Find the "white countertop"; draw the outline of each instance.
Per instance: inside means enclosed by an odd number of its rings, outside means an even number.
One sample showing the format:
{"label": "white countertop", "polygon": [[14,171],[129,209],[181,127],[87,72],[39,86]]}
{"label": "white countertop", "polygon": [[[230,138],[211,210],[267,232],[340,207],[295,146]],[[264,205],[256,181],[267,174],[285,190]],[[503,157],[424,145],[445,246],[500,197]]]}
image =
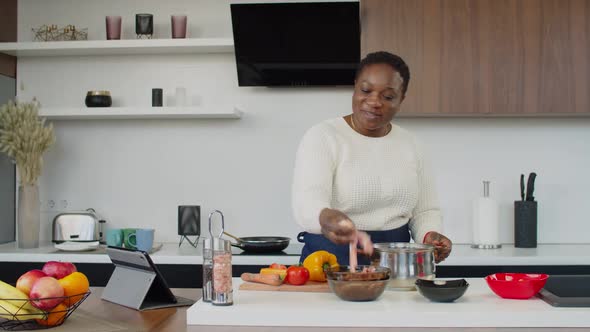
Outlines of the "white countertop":
{"label": "white countertop", "polygon": [[257,291],[242,291],[238,289],[241,279],[233,278],[234,294],[234,306],[215,306],[200,300],[187,310],[187,325],[263,326],[366,327],[551,327],[590,327],[590,308],[562,308],[554,307],[535,297],[527,300],[513,300],[500,298],[489,289],[483,278],[466,279],[470,285],[465,294],[453,303],[440,303],[430,302],[416,291],[404,292],[386,290],[380,298],[372,302],[349,302],[341,300],[331,293],[313,293]]}
{"label": "white countertop", "polygon": [[[590,244],[542,244],[535,248],[528,249],[522,248],[516,248],[512,245],[504,245],[499,249],[474,249],[465,244],[456,244],[450,257],[439,265],[446,266],[534,265],[590,265]],[[0,262],[44,262],[50,260],[57,260],[70,261],[76,263],[111,263],[103,248],[94,251],[82,252],[66,252],[57,250],[52,244],[45,244],[35,249],[18,249],[15,242],[0,245]],[[202,264],[201,244],[196,249],[184,243],[180,248],[177,243],[164,243],[161,249],[151,255],[153,260],[157,264]],[[236,265],[267,265],[274,262],[289,265],[298,263],[298,256],[280,254],[276,255],[234,255],[231,262]]]}

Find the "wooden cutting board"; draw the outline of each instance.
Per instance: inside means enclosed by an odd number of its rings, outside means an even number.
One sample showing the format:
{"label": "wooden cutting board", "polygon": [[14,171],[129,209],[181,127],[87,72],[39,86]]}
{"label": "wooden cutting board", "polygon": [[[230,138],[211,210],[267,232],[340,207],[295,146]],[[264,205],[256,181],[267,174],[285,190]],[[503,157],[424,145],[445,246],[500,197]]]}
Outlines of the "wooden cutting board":
{"label": "wooden cutting board", "polygon": [[297,286],[298,285],[283,284],[278,286],[274,286],[265,284],[250,282],[243,282],[239,287],[240,290],[257,291],[273,291],[296,292],[322,292],[327,293],[331,291],[327,282],[320,282],[308,281],[306,284]]}

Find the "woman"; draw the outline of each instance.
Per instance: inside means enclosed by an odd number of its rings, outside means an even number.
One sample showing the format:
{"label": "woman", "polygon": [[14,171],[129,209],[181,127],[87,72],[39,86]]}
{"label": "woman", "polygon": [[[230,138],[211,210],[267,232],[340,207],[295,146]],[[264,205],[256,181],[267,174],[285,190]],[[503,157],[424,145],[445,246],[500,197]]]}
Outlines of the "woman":
{"label": "woman", "polygon": [[[339,264],[347,265],[349,261],[349,244],[358,242],[362,253],[368,255],[372,253],[372,242],[410,242],[410,235],[415,242],[436,245],[435,260],[439,263],[451,253],[452,242],[441,233],[442,227],[441,215],[432,178],[419,145],[410,133],[391,122],[405,97],[410,77],[408,65],[398,56],[387,52],[370,53],[361,61],[357,70],[352,101],[352,113],[343,117],[325,121],[309,129],[305,134],[297,151],[293,187],[293,205],[296,222],[306,230],[298,238],[305,243],[300,260],[317,250],[326,250],[336,255]],[[369,264],[369,258],[358,256],[359,264]]]}

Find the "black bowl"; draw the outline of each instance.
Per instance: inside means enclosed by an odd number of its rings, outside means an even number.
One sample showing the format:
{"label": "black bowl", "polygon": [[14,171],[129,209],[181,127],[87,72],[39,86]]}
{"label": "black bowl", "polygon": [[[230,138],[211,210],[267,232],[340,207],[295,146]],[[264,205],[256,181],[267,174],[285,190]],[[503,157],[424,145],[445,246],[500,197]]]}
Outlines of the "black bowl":
{"label": "black bowl", "polygon": [[107,91],[89,91],[85,99],[85,103],[87,107],[110,107],[112,104],[112,99],[109,92]]}
{"label": "black bowl", "polygon": [[417,289],[421,295],[434,302],[452,302],[461,297],[465,292],[469,285],[465,279],[451,280],[428,280],[418,279],[416,282]]}

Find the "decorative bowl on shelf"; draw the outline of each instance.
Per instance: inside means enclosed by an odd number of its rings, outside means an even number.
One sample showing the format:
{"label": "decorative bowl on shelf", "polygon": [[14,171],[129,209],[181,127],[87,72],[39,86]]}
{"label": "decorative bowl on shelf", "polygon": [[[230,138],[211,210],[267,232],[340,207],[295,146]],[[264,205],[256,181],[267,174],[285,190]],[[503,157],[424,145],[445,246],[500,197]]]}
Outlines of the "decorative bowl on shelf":
{"label": "decorative bowl on shelf", "polygon": [[539,292],[544,286],[549,276],[545,274],[506,273],[497,273],[486,276],[485,279],[491,290],[500,297],[510,299],[526,299],[530,298]]}
{"label": "decorative bowl on shelf", "polygon": [[[0,299],[0,330],[8,330],[12,331],[25,330],[48,329],[63,324],[66,320],[92,292],[88,291],[87,292],[75,295],[52,298],[32,299],[25,300],[19,299]],[[53,300],[55,299],[62,299],[59,304],[49,311],[33,312],[25,308],[30,307],[33,303],[46,300]]]}
{"label": "decorative bowl on shelf", "polygon": [[466,291],[469,285],[469,284],[465,279],[451,280],[430,280],[418,279],[415,283],[419,293],[426,298],[434,302],[453,302],[462,296]]}
{"label": "decorative bowl on shelf", "polygon": [[112,99],[109,91],[88,91],[88,92],[85,99],[85,103],[87,107],[110,107],[112,104]]}

